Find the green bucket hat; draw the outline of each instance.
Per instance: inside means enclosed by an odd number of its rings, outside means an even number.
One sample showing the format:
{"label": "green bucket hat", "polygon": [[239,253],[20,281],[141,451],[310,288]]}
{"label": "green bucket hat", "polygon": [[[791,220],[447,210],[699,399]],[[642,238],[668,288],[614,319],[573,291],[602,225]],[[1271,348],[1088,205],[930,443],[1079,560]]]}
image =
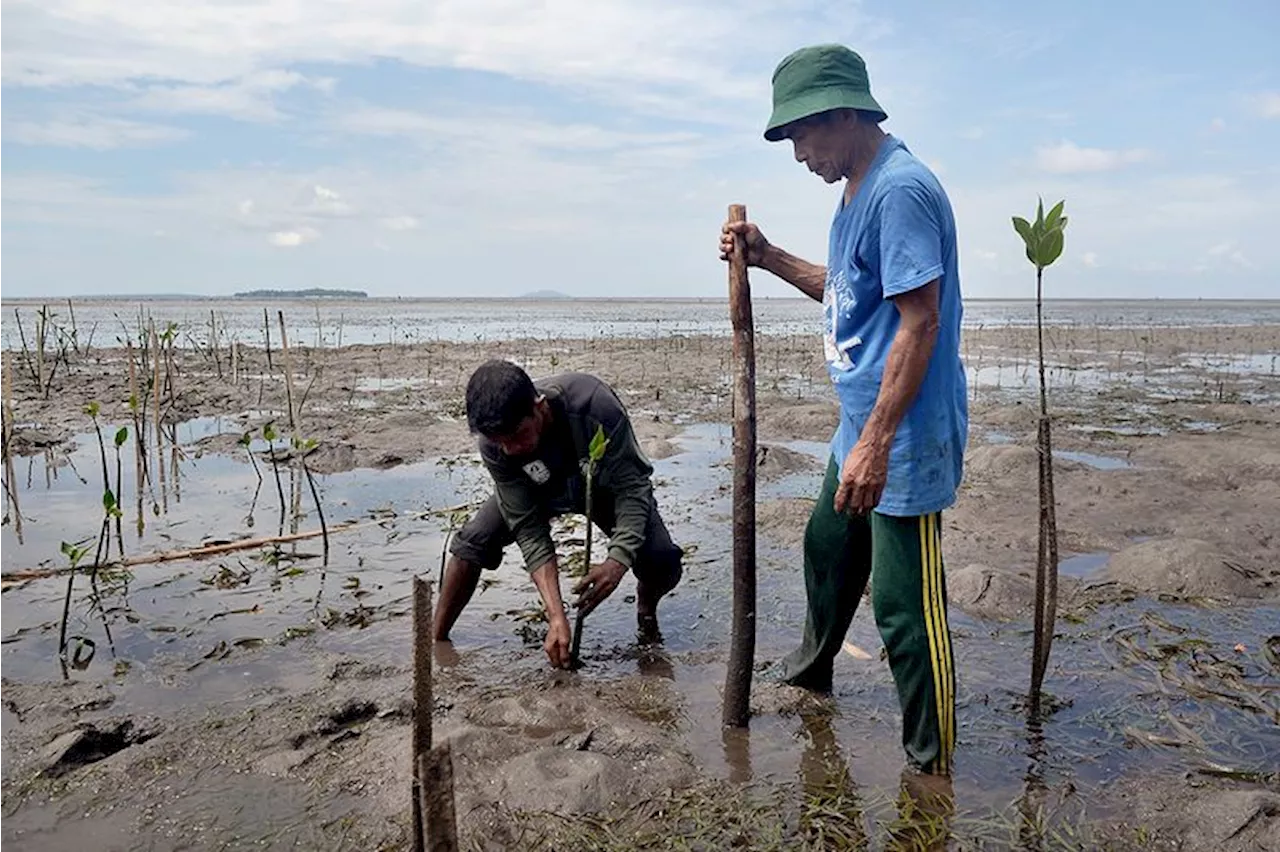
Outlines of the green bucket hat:
{"label": "green bucket hat", "polygon": [[887,114],[871,95],[865,63],[859,54],[840,44],[821,44],[802,48],[790,54],[779,63],[772,77],[773,95],[773,111],[764,135],[767,141],[779,141],[784,138],[781,128],[790,123],[816,114],[840,108],[851,108],[873,114],[878,122],[886,120]]}

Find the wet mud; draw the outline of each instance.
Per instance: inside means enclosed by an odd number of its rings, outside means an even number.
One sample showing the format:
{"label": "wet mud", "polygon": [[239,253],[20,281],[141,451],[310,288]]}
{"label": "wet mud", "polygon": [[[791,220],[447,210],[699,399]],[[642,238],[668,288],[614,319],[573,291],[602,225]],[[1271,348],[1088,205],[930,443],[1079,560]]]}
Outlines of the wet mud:
{"label": "wet mud", "polygon": [[[1055,712],[1031,731],[1024,720],[1036,535],[1034,415],[1027,329],[982,329],[968,335],[972,428],[962,498],[944,517],[944,543],[958,673],[959,750],[953,788],[937,813],[902,770],[898,704],[868,604],[858,611],[829,697],[774,685],[770,666],[798,641],[805,606],[799,549],[837,415],[810,337],[774,336],[759,342],[759,622],[751,730],[724,734],[718,721],[729,633],[731,453],[728,347],[714,338],[299,347],[293,357],[300,427],[290,432],[281,366],[247,350],[235,382],[200,351],[178,350],[175,391],[163,399],[165,484],[149,432],[149,473],[137,487],[132,434],[121,446],[121,534],[109,547],[130,557],[319,528],[309,484],[289,458],[305,452],[331,533],[327,556],[320,537],[74,576],[67,632],[73,654],[64,668],[58,654],[69,545],[93,548],[102,518],[102,458],[86,404],[98,400],[110,482],[116,478],[112,435],[132,422],[125,351],[99,350],[72,365],[47,401],[15,370],[15,478],[24,527],[19,541],[12,504],[3,531],[3,839],[25,849],[409,848],[412,576],[436,574],[447,535],[489,491],[459,407],[466,374],[483,356],[512,356],[535,373],[588,369],[618,385],[654,467],[659,507],[688,555],[684,582],[661,606],[664,644],[636,644],[631,577],[586,623],[583,670],[553,673],[544,664],[537,596],[511,550],[436,654],[436,736],[453,744],[459,821],[466,849],[673,848],[671,838],[750,849],[931,847],[947,832],[954,848],[1274,849],[1280,818],[1280,571],[1276,537],[1280,379],[1269,365],[1280,328],[1240,329],[1056,329],[1052,337],[1058,514],[1063,553],[1059,630],[1046,683]],[[581,547],[581,523],[566,518],[555,529],[567,563]]]}

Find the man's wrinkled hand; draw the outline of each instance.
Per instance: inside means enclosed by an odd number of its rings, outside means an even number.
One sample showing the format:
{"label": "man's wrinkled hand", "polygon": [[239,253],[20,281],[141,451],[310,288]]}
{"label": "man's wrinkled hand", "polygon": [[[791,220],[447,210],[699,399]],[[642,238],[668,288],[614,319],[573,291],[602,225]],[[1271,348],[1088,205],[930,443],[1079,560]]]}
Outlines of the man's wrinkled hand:
{"label": "man's wrinkled hand", "polygon": [[571,629],[567,619],[563,614],[549,621],[549,627],[544,644],[544,650],[552,666],[556,668],[567,668],[570,662],[571,638]]}
{"label": "man's wrinkled hand", "polygon": [[617,587],[627,572],[626,566],[614,559],[610,558],[592,567],[586,576],[573,587],[573,592],[579,595],[576,603],[581,615],[585,616],[608,597]]}
{"label": "man's wrinkled hand", "polygon": [[878,505],[886,485],[889,454],[887,448],[882,450],[875,445],[859,441],[853,448],[842,465],[839,484],[834,497],[834,508],[837,513],[851,512],[856,515],[867,515]]}
{"label": "man's wrinkled hand", "polygon": [[744,243],[746,265],[757,267],[762,265],[770,245],[758,227],[752,222],[726,222],[722,227],[719,247],[721,260],[729,261],[734,251],[735,236],[741,236]]}

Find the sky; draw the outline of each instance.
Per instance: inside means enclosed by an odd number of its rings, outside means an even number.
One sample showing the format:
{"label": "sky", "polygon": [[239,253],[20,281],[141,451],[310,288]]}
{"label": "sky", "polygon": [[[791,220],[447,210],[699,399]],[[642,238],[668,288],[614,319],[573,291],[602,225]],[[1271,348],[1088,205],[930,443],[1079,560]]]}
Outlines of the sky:
{"label": "sky", "polygon": [[[783,56],[806,43],[841,42],[865,57],[874,94],[890,115],[884,126],[937,172],[956,212],[965,297],[1033,297],[1034,277],[1009,218],[1064,198],[1069,219],[1064,256],[1044,277],[1050,298],[1280,298],[1276,200],[1280,195],[1280,6],[1275,0],[1012,2],[740,0],[258,0],[5,0],[2,27],[2,284],[5,297],[127,293],[227,294],[248,288],[355,287],[378,296],[509,296],[547,288],[578,296],[723,296],[727,277],[716,243],[729,204],[741,202],[771,241],[814,262],[825,263],[827,230],[839,193],[794,161],[789,143],[764,142],[772,71]],[[762,270],[751,272],[754,293],[778,298],[795,292]]]}

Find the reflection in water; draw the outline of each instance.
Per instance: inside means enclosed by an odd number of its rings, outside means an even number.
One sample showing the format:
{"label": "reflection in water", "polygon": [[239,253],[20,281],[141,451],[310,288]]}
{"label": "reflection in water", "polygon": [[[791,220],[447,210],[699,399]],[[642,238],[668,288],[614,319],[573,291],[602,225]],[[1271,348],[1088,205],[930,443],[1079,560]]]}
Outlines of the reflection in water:
{"label": "reflection in water", "polygon": [[917,850],[945,850],[950,836],[951,822],[956,810],[952,780],[948,777],[920,773],[909,767],[903,772],[899,795],[897,820],[890,826],[891,848]]}
{"label": "reflection in water", "polygon": [[725,762],[729,769],[729,781],[736,784],[749,782],[752,778],[752,771],[750,749],[750,737],[749,728],[737,728],[725,726],[722,730],[722,743]]}
{"label": "reflection in water", "polygon": [[1044,816],[1048,788],[1044,779],[1044,736],[1040,719],[1030,719],[1027,726],[1027,745],[1028,767],[1024,779],[1024,791],[1018,802],[1018,809],[1021,819],[1019,825],[1019,838],[1022,848],[1031,852],[1038,852],[1043,848],[1045,823]]}
{"label": "reflection in water", "polygon": [[837,741],[828,711],[801,715],[807,742],[800,760],[799,771],[803,800],[800,828],[804,839],[818,848],[849,849],[863,849],[867,842],[867,834],[857,790],[846,758]]}

